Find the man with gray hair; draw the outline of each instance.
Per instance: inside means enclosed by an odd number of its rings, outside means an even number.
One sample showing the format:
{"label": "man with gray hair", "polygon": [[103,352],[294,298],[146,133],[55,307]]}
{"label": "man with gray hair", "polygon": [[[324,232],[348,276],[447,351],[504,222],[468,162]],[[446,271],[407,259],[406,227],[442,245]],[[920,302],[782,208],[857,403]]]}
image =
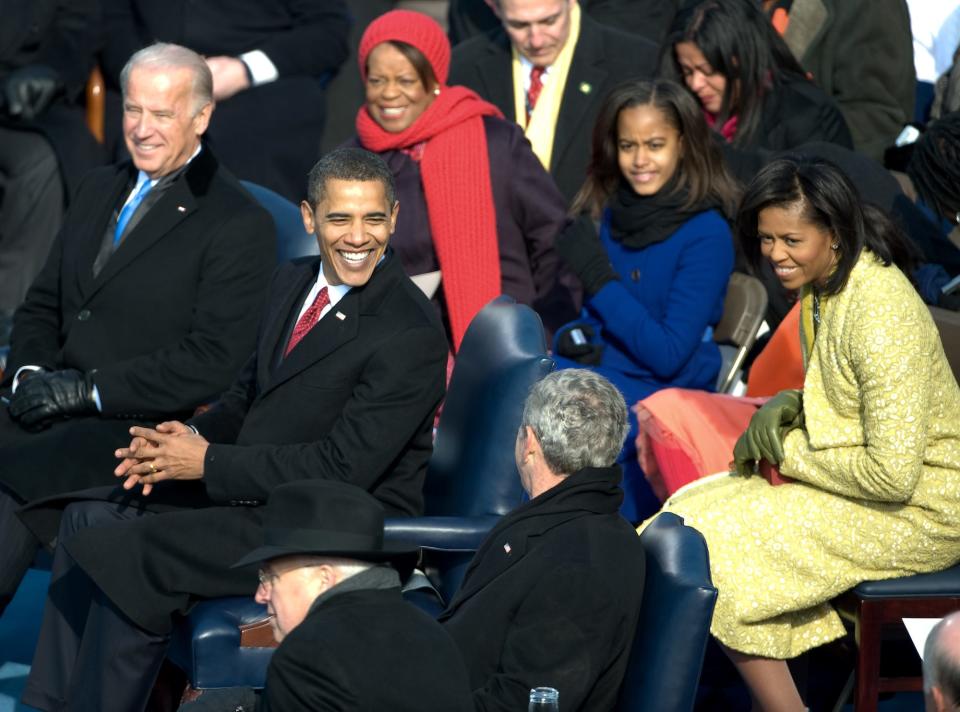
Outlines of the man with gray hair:
{"label": "man with gray hair", "polygon": [[949,614],[937,623],[929,634],[924,647],[923,670],[926,712],[949,712],[960,707],[960,611]]}
{"label": "man with gray hair", "polygon": [[547,686],[559,689],[562,709],[613,709],[633,642],[644,578],[644,557],[634,528],[619,515],[621,470],[614,464],[627,431],[627,411],[623,397],[607,379],[586,369],[567,369],[550,374],[532,388],[524,407],[515,453],[522,485],[531,499],[501,519],[478,550],[458,591],[440,619],[459,647],[467,665],[476,710],[522,710],[532,687]]}
{"label": "man with gray hair", "polygon": [[213,113],[211,74],[201,56],[181,46],[157,44],[136,53],[124,70],[123,133],[133,161],[93,170],[81,183],[47,261],[15,315],[6,379],[0,387],[4,405],[0,418],[0,613],[11,598],[40,544],[13,513],[23,502],[112,482],[113,451],[129,442],[130,425],[184,417],[225,389],[242,366],[255,341],[256,325],[250,314],[259,312],[275,257],[275,230],[270,216],[217,161],[201,140]]}

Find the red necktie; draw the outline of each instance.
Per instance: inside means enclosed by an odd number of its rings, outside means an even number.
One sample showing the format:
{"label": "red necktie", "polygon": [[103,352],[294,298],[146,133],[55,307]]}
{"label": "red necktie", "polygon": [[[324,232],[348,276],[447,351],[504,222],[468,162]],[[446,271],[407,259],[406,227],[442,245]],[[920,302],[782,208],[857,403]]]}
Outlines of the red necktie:
{"label": "red necktie", "polygon": [[534,109],[540,94],[543,86],[542,81],[542,77],[546,70],[545,67],[536,66],[531,70],[530,77],[530,84],[527,92],[526,109],[527,118],[528,120]]}
{"label": "red necktie", "polygon": [[314,301],[299,319],[292,332],[285,351],[284,356],[286,357],[318,321],[323,310],[330,302],[328,292],[328,288],[325,286],[321,288]]}

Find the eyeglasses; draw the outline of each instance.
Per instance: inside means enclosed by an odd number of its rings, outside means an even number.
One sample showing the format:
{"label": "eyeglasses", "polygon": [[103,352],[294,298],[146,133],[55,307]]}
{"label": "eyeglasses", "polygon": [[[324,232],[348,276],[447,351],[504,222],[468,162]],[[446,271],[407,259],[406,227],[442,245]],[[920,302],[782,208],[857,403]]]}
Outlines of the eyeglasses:
{"label": "eyeglasses", "polygon": [[280,574],[265,571],[262,569],[258,569],[258,579],[261,586],[268,587],[272,587],[273,583],[280,577]]}

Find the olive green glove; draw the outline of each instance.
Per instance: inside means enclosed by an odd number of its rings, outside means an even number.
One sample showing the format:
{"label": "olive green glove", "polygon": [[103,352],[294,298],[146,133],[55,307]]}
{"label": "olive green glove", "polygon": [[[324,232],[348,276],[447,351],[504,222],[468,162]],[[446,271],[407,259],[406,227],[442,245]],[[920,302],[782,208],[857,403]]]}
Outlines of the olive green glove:
{"label": "olive green glove", "polygon": [[734,448],[734,461],[737,474],[749,475],[754,473],[761,459],[765,459],[772,464],[778,465],[784,460],[783,440],[789,431],[798,427],[803,427],[802,391],[793,389],[782,391],[765,403],[752,417],[747,429],[739,438]]}

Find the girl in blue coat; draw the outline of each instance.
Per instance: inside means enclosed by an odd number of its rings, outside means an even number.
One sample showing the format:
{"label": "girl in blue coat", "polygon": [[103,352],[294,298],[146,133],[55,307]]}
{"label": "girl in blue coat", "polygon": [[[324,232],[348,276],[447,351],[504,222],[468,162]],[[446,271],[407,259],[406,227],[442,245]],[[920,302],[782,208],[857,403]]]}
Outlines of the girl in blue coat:
{"label": "girl in blue coat", "polygon": [[[558,238],[556,249],[583,283],[585,301],[581,319],[560,329],[553,344],[558,368],[589,366],[613,381],[630,405],[667,386],[713,390],[722,360],[711,333],[721,316],[726,286],[735,260],[732,236],[724,215],[732,212],[736,190],[697,103],[683,88],[669,80],[624,83],[610,94],[595,123],[588,176],[571,209],[578,216]],[[638,467],[635,448],[636,416],[631,413],[631,432],[619,461],[625,466],[623,515],[635,522],[659,508]]]}

